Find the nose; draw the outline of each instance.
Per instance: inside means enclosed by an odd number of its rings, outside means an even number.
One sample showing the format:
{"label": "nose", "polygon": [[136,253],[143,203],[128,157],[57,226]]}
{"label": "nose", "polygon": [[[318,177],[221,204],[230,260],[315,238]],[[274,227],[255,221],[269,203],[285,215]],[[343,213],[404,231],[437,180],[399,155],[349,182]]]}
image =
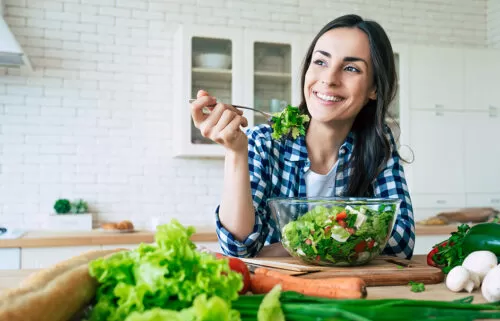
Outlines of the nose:
{"label": "nose", "polygon": [[329,68],[328,70],[324,70],[323,74],[321,76],[321,83],[326,85],[329,86],[338,86],[340,83],[340,78],[339,71],[333,68]]}

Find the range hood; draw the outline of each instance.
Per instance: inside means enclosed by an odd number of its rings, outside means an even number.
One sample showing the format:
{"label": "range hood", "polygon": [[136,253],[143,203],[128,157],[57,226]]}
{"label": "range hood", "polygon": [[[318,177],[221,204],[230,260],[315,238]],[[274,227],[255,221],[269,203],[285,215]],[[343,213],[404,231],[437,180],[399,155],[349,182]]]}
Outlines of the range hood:
{"label": "range hood", "polygon": [[4,19],[4,0],[0,0],[0,66],[9,67],[21,67],[25,66],[32,70],[31,65],[28,57],[24,52],[22,48],[17,41],[14,35],[11,31],[8,25]]}

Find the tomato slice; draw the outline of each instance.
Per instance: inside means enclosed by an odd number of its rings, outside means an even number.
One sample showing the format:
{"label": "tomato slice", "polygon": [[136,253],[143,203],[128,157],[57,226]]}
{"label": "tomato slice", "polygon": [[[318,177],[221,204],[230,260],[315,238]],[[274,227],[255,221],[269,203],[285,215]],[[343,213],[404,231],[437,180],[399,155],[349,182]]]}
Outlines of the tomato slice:
{"label": "tomato slice", "polygon": [[354,248],[355,252],[358,253],[363,252],[365,249],[367,245],[367,242],[363,240],[359,242]]}
{"label": "tomato slice", "polygon": [[336,215],[336,219],[337,221],[341,220],[345,220],[347,217],[347,213],[344,211],[341,212]]}
{"label": "tomato slice", "polygon": [[251,280],[250,273],[247,266],[246,265],[243,261],[235,257],[231,257],[225,256],[221,253],[216,253],[216,257],[220,259],[228,259],[229,266],[231,270],[237,272],[241,274],[243,278],[243,287],[239,292],[239,294],[243,294],[249,291],[250,289],[250,284]]}

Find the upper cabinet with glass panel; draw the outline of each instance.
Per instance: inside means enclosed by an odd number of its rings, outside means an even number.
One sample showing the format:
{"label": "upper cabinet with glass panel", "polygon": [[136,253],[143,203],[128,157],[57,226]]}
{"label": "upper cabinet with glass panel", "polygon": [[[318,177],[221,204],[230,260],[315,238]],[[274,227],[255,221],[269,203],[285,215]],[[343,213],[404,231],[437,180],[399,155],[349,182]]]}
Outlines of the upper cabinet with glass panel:
{"label": "upper cabinet with glass panel", "polygon": [[[288,105],[298,105],[300,97],[300,91],[299,89],[300,81],[299,77],[301,62],[305,48],[303,48],[302,36],[290,33],[260,32],[251,30],[245,32],[245,55],[246,53],[245,77],[247,85],[245,89],[246,100],[258,109],[267,112],[274,113],[279,112]],[[251,126],[267,123],[267,119],[259,113],[247,113],[249,120]]]}
{"label": "upper cabinet with glass panel", "polygon": [[[202,26],[181,26],[176,35],[174,43],[173,76],[174,98],[173,137],[174,155],[180,157],[221,157],[225,154],[222,147],[203,137],[192,121],[188,100],[195,97],[199,89],[204,89],[221,102],[259,108],[265,111],[277,112],[287,104],[298,104],[299,90],[298,92],[299,72],[303,50],[301,36],[294,33],[267,32],[251,31],[237,28],[227,29]],[[266,122],[266,119],[245,109],[244,114],[249,122],[249,127]]]}
{"label": "upper cabinet with glass panel", "polygon": [[195,127],[191,117],[191,112],[188,99],[195,98],[199,89],[203,89],[223,103],[244,104],[243,93],[243,52],[242,31],[219,28],[192,26],[181,26],[175,36],[175,46],[173,64],[173,93],[175,98],[173,107],[174,117],[172,122],[173,128],[173,133],[172,137],[175,156],[193,157],[197,156],[210,157],[218,157],[223,155],[223,148],[202,136],[199,129]]}

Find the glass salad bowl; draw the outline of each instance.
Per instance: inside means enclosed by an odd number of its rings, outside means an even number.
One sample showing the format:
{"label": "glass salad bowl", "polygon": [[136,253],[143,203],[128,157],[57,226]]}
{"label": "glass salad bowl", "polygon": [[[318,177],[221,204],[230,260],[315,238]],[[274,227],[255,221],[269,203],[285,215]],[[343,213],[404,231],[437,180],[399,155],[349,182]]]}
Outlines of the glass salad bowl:
{"label": "glass salad bowl", "polygon": [[276,222],[281,234],[282,245],[291,255],[298,258],[304,262],[317,265],[338,266],[353,266],[366,264],[381,253],[390,237],[401,201],[397,199],[381,198],[269,198],[268,202],[272,215]]}

